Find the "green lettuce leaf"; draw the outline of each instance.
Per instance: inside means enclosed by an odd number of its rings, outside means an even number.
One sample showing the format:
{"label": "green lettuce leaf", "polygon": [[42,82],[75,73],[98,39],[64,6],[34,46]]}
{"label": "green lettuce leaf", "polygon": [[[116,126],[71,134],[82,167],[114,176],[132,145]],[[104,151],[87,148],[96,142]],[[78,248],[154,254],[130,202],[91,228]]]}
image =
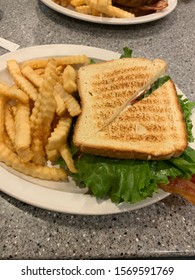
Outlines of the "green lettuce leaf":
{"label": "green lettuce leaf", "polygon": [[121,58],[131,58],[132,56],[132,49],[128,48],[129,47],[125,47],[123,48],[123,52],[120,57]]}
{"label": "green lettuce leaf", "polygon": [[80,184],[88,187],[92,194],[99,198],[110,197],[112,201],[118,203],[122,201],[135,202],[143,199],[147,197],[152,195],[154,191],[157,191],[157,187],[156,183],[152,179],[152,173],[148,161],[126,160],[116,160],[103,157],[84,154],[76,160],[76,166],[78,170],[78,173],[73,175],[74,178],[78,180]]}
{"label": "green lettuce leaf", "polygon": [[79,173],[71,175],[83,186],[86,186],[93,195],[100,198],[110,197],[114,203],[119,203],[124,201],[134,203],[144,199],[153,195],[153,193],[158,191],[158,184],[168,184],[170,178],[174,179],[178,177],[189,178],[195,173],[195,152],[192,148],[188,147],[180,157],[162,161],[126,160],[121,160],[111,159],[103,157],[83,154],[76,159],[75,163]]}
{"label": "green lettuce leaf", "polygon": [[170,76],[164,76],[162,77],[161,77],[156,81],[154,83],[150,89],[151,90],[149,90],[144,94],[142,98],[144,98],[148,96],[154,91],[161,86],[170,79]]}
{"label": "green lettuce leaf", "polygon": [[183,98],[183,96],[182,95],[178,95],[179,100],[180,104],[181,107],[184,113],[184,117],[185,119],[186,125],[188,132],[188,140],[189,142],[193,142],[195,140],[193,135],[192,132],[192,128],[193,126],[191,117],[193,108],[195,107],[195,102],[192,102],[187,99],[188,98]]}

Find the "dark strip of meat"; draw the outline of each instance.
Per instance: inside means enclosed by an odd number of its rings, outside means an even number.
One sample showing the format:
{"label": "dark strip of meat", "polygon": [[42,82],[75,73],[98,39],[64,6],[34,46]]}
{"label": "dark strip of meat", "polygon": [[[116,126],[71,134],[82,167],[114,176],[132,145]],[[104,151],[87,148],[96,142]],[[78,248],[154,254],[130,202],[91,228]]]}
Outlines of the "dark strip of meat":
{"label": "dark strip of meat", "polygon": [[172,193],[176,193],[180,195],[188,201],[194,204],[195,204],[195,175],[194,177],[193,175],[191,180],[179,178],[177,178],[174,180],[170,180],[170,183],[166,185],[160,185],[159,187],[165,191],[168,192]]}
{"label": "dark strip of meat", "polygon": [[168,4],[167,0],[161,0],[156,3],[152,5],[150,5],[140,6],[139,9],[143,10],[158,11],[164,9],[168,6]]}

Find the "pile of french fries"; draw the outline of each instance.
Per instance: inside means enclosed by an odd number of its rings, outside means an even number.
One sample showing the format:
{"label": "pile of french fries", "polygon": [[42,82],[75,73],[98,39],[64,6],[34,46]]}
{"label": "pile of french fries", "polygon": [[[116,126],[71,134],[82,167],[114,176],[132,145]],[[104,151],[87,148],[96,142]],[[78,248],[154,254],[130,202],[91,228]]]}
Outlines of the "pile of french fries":
{"label": "pile of french fries", "polygon": [[72,6],[77,12],[84,14],[96,16],[101,16],[119,18],[134,18],[135,16],[134,14],[126,11],[118,7],[112,5],[112,0],[52,0],[56,3],[64,7]]}
{"label": "pile of french fries", "polygon": [[76,81],[77,75],[77,67],[83,65],[89,64],[89,58],[85,55],[79,55],[77,56],[53,57],[45,59],[39,59],[31,60],[19,63],[15,60],[7,60],[7,67],[13,81],[13,85],[8,85],[0,82],[0,161],[20,172],[26,175],[42,179],[51,180],[67,180],[67,174],[64,169],[53,165],[48,166],[48,162],[55,163],[58,158],[62,157],[71,173],[77,172],[67,140],[72,123],[72,119],[81,113],[81,108],[75,96],[75,92],[77,92],[77,85]]}

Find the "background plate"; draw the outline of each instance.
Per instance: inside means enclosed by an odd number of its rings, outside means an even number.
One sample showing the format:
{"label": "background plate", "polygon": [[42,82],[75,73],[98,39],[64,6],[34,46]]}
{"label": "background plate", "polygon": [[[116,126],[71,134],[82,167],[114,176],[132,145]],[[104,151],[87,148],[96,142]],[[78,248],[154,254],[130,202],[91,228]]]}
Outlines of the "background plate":
{"label": "background plate", "polygon": [[[124,203],[117,205],[108,200],[99,200],[87,194],[83,194],[88,190],[78,188],[70,177],[68,182],[59,182],[36,179],[29,176],[26,176],[8,167],[1,163],[0,166],[0,190],[17,199],[31,205],[50,210],[73,214],[94,215],[101,215],[118,213],[138,209],[152,204],[170,195],[161,190],[151,198],[148,198],[140,202],[134,204]],[[109,60],[119,58],[120,54],[115,52],[92,47],[77,45],[45,45],[41,46],[38,46],[21,49],[13,53],[9,53],[0,57],[0,81],[6,83],[13,83],[6,68],[6,63],[8,59],[14,59],[20,62],[31,59],[53,56],[72,55],[85,54],[89,57],[104,60]]]}
{"label": "background plate", "polygon": [[161,11],[148,15],[139,17],[131,18],[133,19],[123,18],[116,18],[100,17],[82,14],[75,11],[71,8],[67,7],[67,8],[61,6],[55,3],[51,0],[41,0],[43,3],[52,9],[58,12],[68,16],[71,17],[85,21],[103,24],[118,25],[125,25],[140,24],[157,20],[166,16],[169,14],[176,8],[177,4],[177,0],[168,0],[169,6]]}

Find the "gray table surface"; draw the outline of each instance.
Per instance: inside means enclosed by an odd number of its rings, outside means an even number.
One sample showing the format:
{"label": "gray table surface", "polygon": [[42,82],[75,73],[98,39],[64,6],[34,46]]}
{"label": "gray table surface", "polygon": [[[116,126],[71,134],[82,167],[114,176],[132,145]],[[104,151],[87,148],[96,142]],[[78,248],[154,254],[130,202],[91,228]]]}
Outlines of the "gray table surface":
{"label": "gray table surface", "polygon": [[[123,258],[166,257],[195,256],[195,207],[185,201],[177,195],[172,195],[161,201],[148,207],[131,212],[105,216],[79,216],[43,210],[19,201],[1,192],[0,197],[0,259],[66,259],[75,258],[79,259],[98,258]],[[98,47],[120,52],[125,45],[133,49],[135,56],[156,57],[165,59],[169,64],[169,70],[174,81],[185,93],[191,100],[195,99],[195,52],[194,48],[195,42],[195,0],[179,0],[176,8],[171,14],[164,18],[153,22],[137,25],[118,26],[114,25],[104,25],[77,20],[58,13],[36,0],[0,0],[0,36],[18,44],[23,47],[46,44],[80,44]],[[0,48],[0,56],[8,52]]]}

